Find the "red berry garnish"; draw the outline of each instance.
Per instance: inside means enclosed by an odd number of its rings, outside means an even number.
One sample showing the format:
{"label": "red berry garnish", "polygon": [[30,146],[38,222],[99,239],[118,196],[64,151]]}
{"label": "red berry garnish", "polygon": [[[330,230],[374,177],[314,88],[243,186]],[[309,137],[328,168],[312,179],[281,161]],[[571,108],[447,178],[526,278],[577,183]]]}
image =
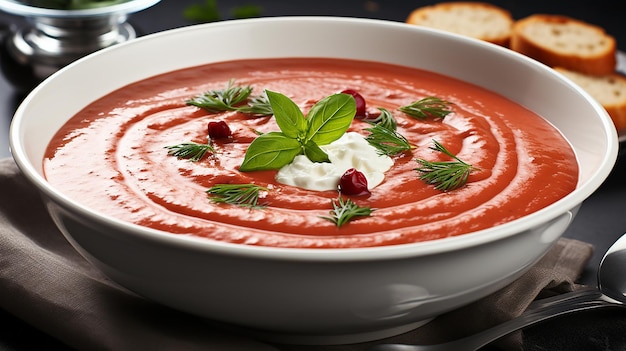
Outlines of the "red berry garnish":
{"label": "red berry garnish", "polygon": [[226,122],[222,121],[213,121],[208,123],[208,133],[210,138],[213,139],[218,139],[231,137],[232,133]]}
{"label": "red berry garnish", "polygon": [[348,195],[367,195],[371,193],[368,189],[368,185],[367,180],[364,174],[354,168],[349,168],[341,177],[339,186],[342,193]]}
{"label": "red berry garnish", "polygon": [[352,95],[354,98],[356,102],[356,112],[355,117],[359,117],[364,118],[366,115],[366,102],[364,98],[356,91],[352,89],[347,89],[342,91],[342,93]]}

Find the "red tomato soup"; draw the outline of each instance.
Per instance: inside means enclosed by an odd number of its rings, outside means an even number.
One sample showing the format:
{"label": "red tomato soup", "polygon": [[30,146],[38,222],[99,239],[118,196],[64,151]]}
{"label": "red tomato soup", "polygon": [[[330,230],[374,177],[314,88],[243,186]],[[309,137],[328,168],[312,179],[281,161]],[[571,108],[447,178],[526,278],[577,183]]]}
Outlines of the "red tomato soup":
{"label": "red tomato soup", "polygon": [[[43,162],[46,177],[51,184],[83,205],[122,220],[180,235],[192,235],[229,243],[282,247],[323,248],[363,247],[403,244],[460,235],[505,223],[541,209],[570,193],[577,185],[578,167],[573,150],[560,133],[543,118],[498,94],[453,78],[413,68],[363,61],[316,58],[282,58],[221,62],[170,72],[128,85],[91,103],[67,122],[51,141]],[[397,120],[397,131],[415,147],[392,157],[394,164],[386,173],[384,180],[367,195],[343,196],[359,206],[374,209],[369,216],[356,217],[340,227],[328,219],[339,196],[339,191],[312,191],[275,182],[276,170],[241,172],[239,168],[250,143],[261,134],[279,130],[273,116],[258,117],[236,111],[212,112],[186,103],[206,91],[225,89],[229,84],[252,87],[254,96],[262,95],[265,89],[287,95],[305,114],[317,101],[350,88],[356,91],[366,100],[368,114],[375,116],[384,107]],[[432,149],[434,139],[455,156],[473,167],[465,185],[444,192],[421,179],[417,160],[450,161],[449,157]],[[259,199],[260,209],[213,201],[206,191],[216,184],[250,184],[266,186]],[[214,150],[195,162],[170,155],[167,147],[185,142],[207,143],[207,124],[212,121],[225,121],[232,133],[230,137],[211,141]],[[436,97],[449,102],[450,113],[443,117],[414,118],[397,109],[427,97]],[[357,116],[349,128],[366,136],[371,125]]]}

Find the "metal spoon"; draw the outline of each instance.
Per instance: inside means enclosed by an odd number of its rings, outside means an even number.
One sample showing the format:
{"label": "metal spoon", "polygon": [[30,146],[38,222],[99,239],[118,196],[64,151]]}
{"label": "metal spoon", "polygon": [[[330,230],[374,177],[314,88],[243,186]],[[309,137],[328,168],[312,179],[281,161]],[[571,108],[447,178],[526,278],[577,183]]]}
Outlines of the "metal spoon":
{"label": "metal spoon", "polygon": [[598,288],[590,287],[533,302],[526,311],[518,317],[473,335],[446,343],[429,345],[385,344],[373,346],[369,351],[474,351],[508,334],[523,328],[545,320],[569,313],[606,307],[626,307],[626,234],[621,237],[611,246],[602,259],[597,272]]}

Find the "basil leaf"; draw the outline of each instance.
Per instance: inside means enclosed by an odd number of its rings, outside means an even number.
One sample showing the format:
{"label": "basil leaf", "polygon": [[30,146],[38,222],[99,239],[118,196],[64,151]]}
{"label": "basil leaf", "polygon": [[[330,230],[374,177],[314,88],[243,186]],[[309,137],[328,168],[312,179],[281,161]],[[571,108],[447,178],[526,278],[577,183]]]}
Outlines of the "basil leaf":
{"label": "basil leaf", "polygon": [[309,140],[304,146],[304,153],[307,158],[313,162],[330,162],[329,158],[325,151],[324,151],[315,143]]}
{"label": "basil leaf", "polygon": [[291,162],[297,155],[302,153],[302,145],[295,139],[290,138],[279,132],[272,132],[263,134],[253,140],[249,146],[239,170],[242,171],[250,171],[279,169]]}
{"label": "basil leaf", "polygon": [[313,141],[318,145],[323,145],[328,144],[340,138],[349,128],[356,113],[356,104],[355,100],[351,95],[345,94],[334,94],[323,99],[316,103],[309,112],[307,117],[308,127],[305,142]]}
{"label": "basil leaf", "polygon": [[267,96],[273,111],[276,122],[284,135],[293,139],[302,137],[306,133],[307,127],[307,122],[300,108],[290,99],[284,95],[279,93],[266,90]]}
{"label": "basil leaf", "polygon": [[313,106],[306,119],[298,106],[286,96],[279,93],[266,90],[266,94],[281,132],[274,132],[260,135],[249,146],[239,170],[243,172],[249,171],[279,169],[293,161],[296,156],[304,153],[312,162],[330,162],[329,156],[319,147],[339,139],[349,128],[356,113],[356,103],[354,98],[347,94],[335,94],[321,100]]}

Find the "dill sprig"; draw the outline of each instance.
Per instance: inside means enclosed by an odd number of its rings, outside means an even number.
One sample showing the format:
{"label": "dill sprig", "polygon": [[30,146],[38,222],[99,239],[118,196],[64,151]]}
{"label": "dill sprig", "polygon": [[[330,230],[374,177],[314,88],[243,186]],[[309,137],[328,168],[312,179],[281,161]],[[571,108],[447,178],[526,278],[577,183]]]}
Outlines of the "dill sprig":
{"label": "dill sprig", "polygon": [[259,96],[254,96],[250,97],[246,105],[243,105],[236,108],[237,111],[247,114],[258,116],[269,116],[273,114],[273,110],[269,101],[266,94],[263,94]]}
{"label": "dill sprig", "polygon": [[399,110],[412,117],[420,119],[425,119],[430,116],[444,118],[452,112],[451,107],[453,103],[436,97],[430,96],[414,102],[406,106],[399,107]]}
{"label": "dill sprig", "polygon": [[389,129],[380,124],[375,124],[370,128],[364,129],[370,133],[365,139],[371,145],[375,147],[380,155],[385,155],[390,156],[399,154],[412,149],[413,147],[405,137],[394,130]]}
{"label": "dill sprig", "polygon": [[390,111],[384,108],[379,108],[381,114],[375,118],[369,119],[365,119],[365,121],[371,124],[377,124],[390,130],[395,131],[397,128],[397,123],[394,117]]}
{"label": "dill sprig", "polygon": [[358,205],[348,198],[344,200],[340,195],[337,200],[332,201],[333,210],[330,212],[330,216],[328,217],[321,216],[321,218],[328,220],[332,222],[338,227],[340,227],[356,217],[363,217],[370,216],[373,211],[375,211],[368,206],[364,207]]}
{"label": "dill sprig", "polygon": [[421,172],[420,179],[429,184],[435,185],[435,188],[444,192],[460,188],[466,184],[470,173],[477,168],[461,160],[450,152],[441,144],[437,141],[433,140],[434,146],[429,149],[441,152],[455,160],[453,161],[444,161],[434,162],[421,159],[415,160],[422,166],[414,170]]}
{"label": "dill sprig", "polygon": [[227,87],[223,89],[210,90],[186,101],[186,104],[198,107],[212,113],[216,113],[226,111],[235,111],[258,116],[268,116],[273,114],[273,111],[266,95],[251,96],[254,87],[248,86],[240,86],[234,84],[234,80],[230,80]]}
{"label": "dill sprig", "polygon": [[201,144],[189,142],[175,145],[168,146],[164,147],[169,150],[168,155],[174,156],[180,159],[188,159],[191,161],[196,162],[200,160],[207,152],[215,153],[215,149],[209,144]]}
{"label": "dill sprig", "polygon": [[227,88],[219,90],[210,90],[185,102],[189,105],[192,105],[206,110],[213,113],[225,111],[232,111],[237,109],[237,106],[247,100],[253,89],[251,86],[242,86],[234,85],[234,80],[230,80],[228,84]]}
{"label": "dill sprig", "polygon": [[216,184],[207,190],[206,192],[214,203],[223,203],[253,208],[262,208],[266,205],[260,205],[259,202],[260,193],[269,191],[267,188],[254,184]]}

